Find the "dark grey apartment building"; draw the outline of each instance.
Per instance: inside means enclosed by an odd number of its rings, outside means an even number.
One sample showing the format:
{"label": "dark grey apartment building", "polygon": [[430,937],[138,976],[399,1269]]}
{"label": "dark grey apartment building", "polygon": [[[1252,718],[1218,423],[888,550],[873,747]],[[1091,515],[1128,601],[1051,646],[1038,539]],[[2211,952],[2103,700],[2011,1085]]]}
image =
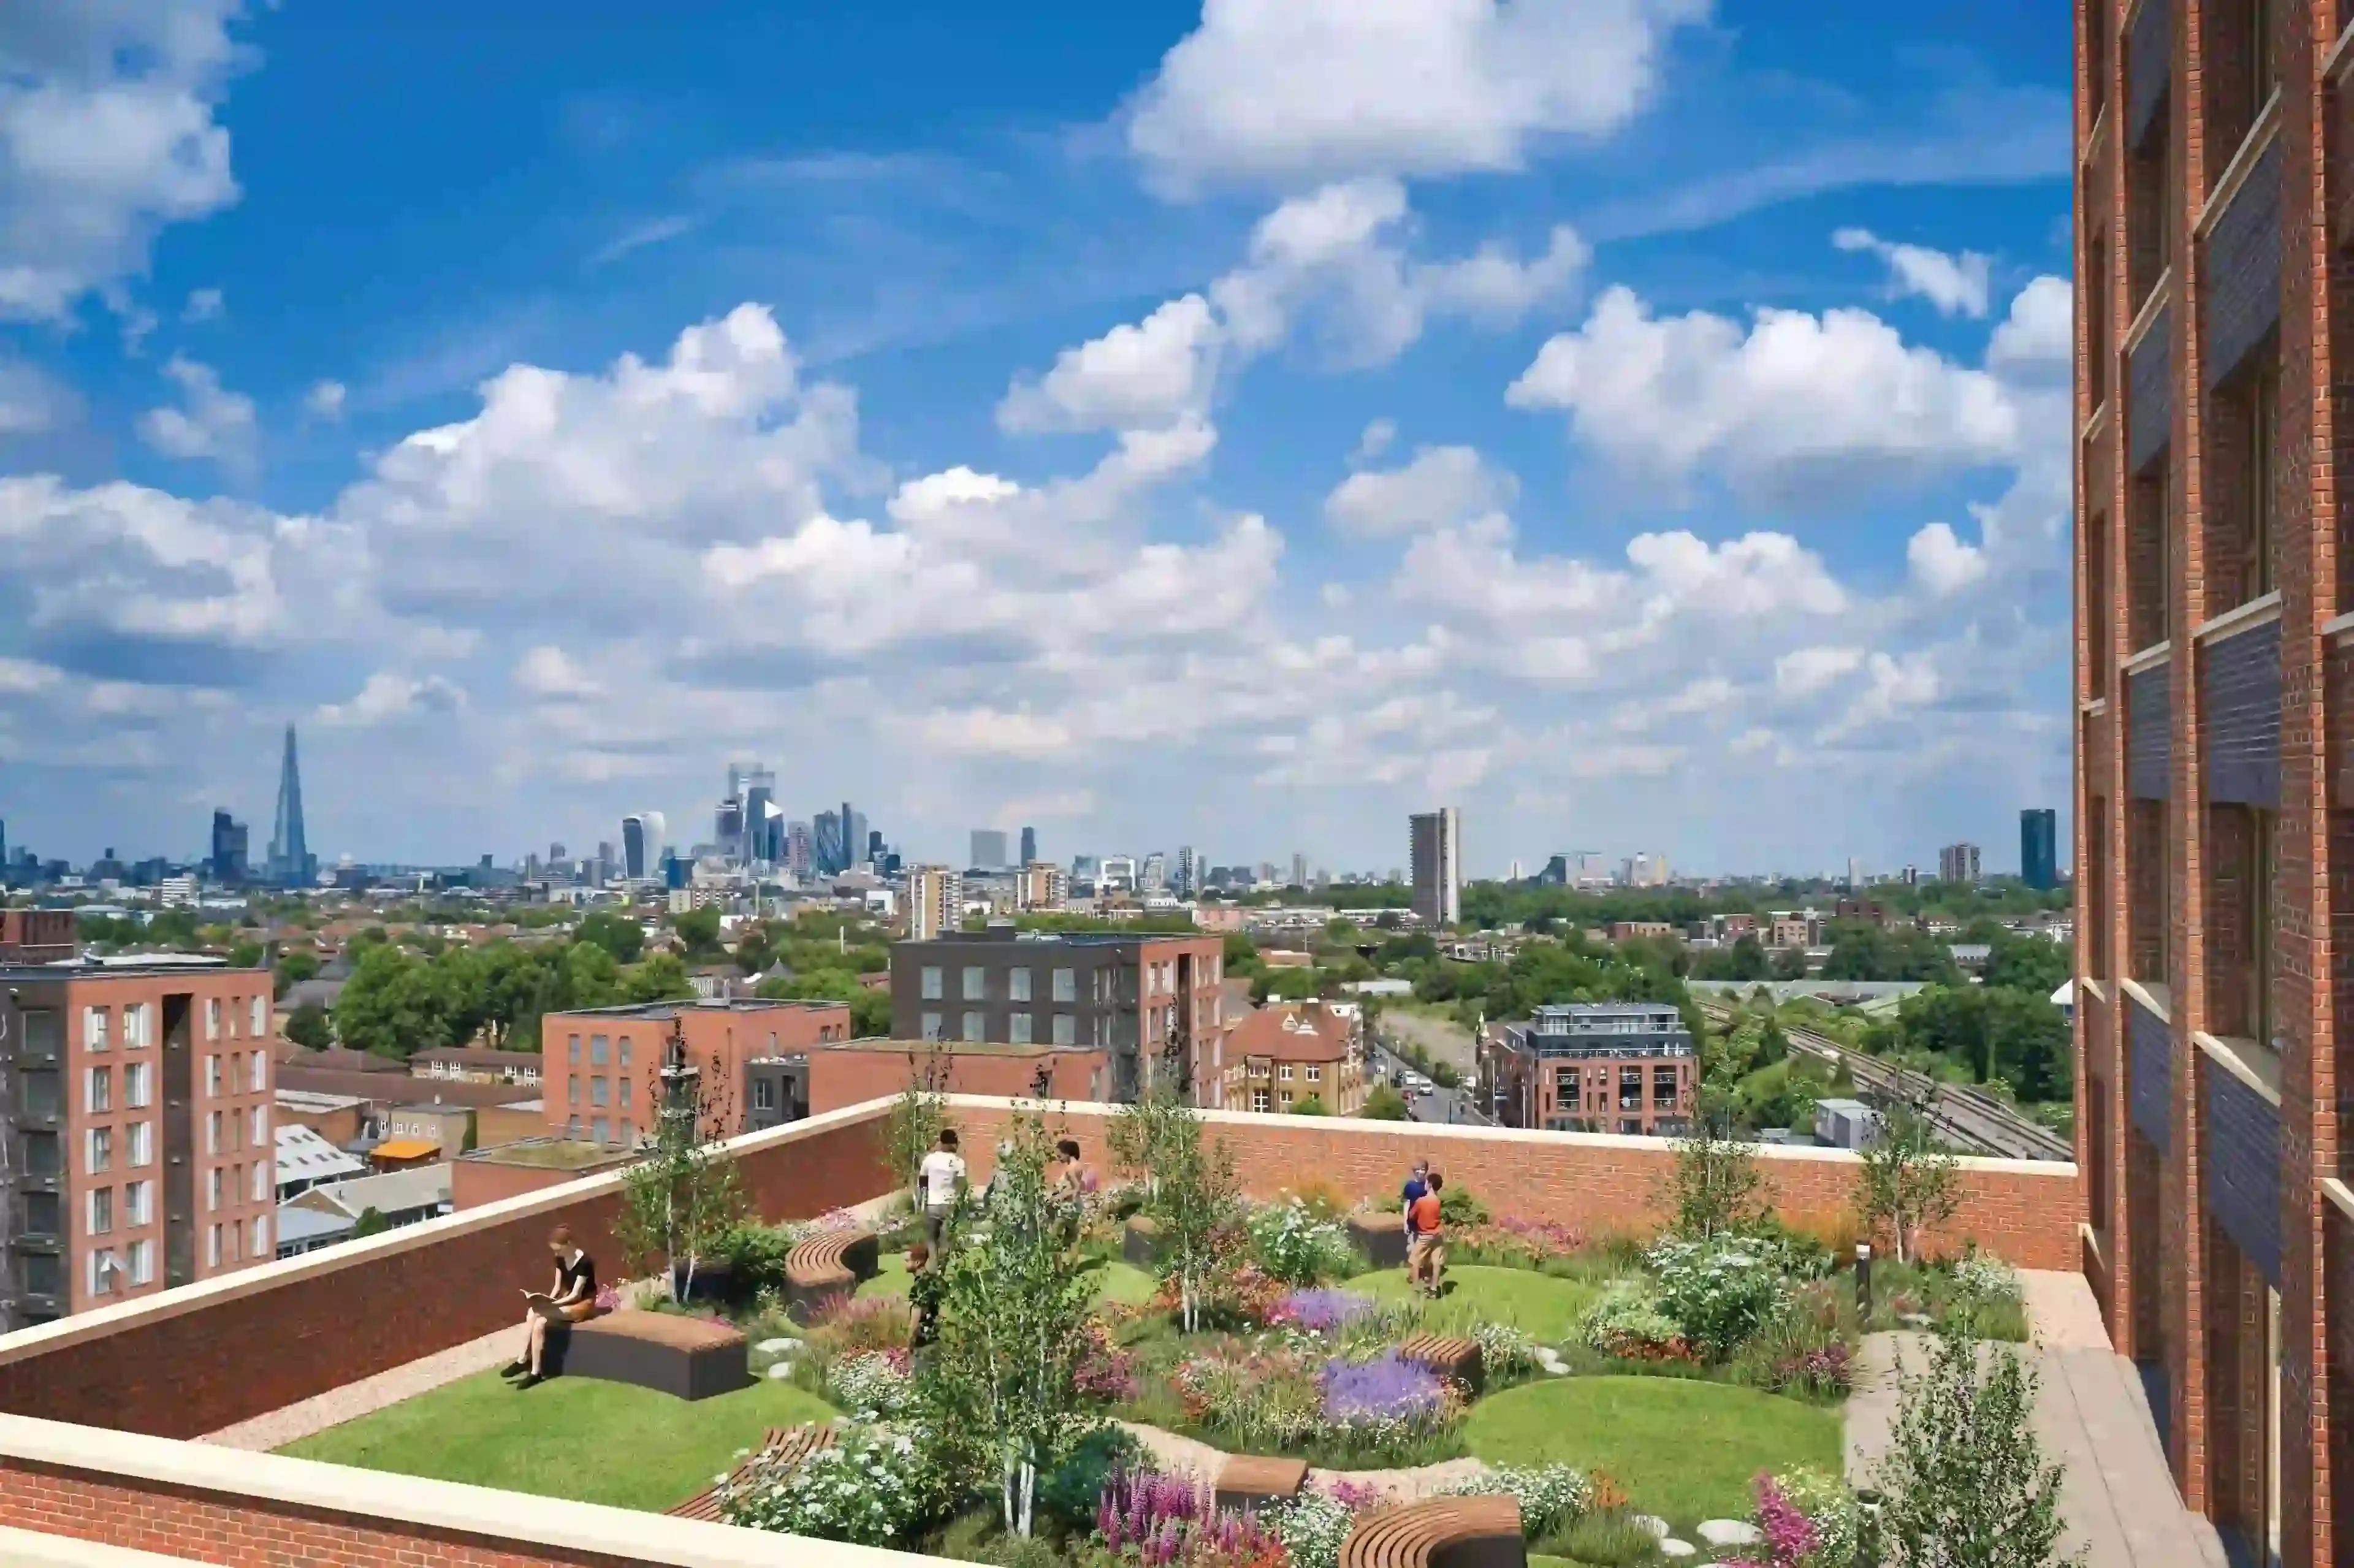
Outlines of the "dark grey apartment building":
{"label": "dark grey apartment building", "polygon": [[900,1039],[1098,1047],[1108,1053],[1115,1101],[1129,1102],[1151,1080],[1151,1065],[1172,1043],[1186,1083],[1197,1100],[1221,1071],[1223,941],[1217,937],[1159,933],[1139,934],[1017,932],[1009,927],[897,943],[891,953],[892,1033]]}

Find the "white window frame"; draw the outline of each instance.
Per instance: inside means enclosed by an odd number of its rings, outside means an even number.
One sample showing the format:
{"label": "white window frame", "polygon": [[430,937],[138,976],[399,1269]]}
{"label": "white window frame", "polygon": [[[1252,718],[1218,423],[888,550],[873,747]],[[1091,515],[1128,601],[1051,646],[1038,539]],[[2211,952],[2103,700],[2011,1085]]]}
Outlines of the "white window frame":
{"label": "white window frame", "polygon": [[221,1038],[222,1025],[222,1005],[220,998],[207,998],[206,1005],[206,1037],[208,1042],[217,1042]]}
{"label": "white window frame", "polygon": [[112,1137],[111,1128],[95,1128],[85,1129],[85,1174],[103,1174],[112,1167]]}
{"label": "white window frame", "polygon": [[249,999],[249,1033],[251,1037],[257,1039],[265,1038],[270,1032],[269,1020],[270,1000],[263,995],[256,994]]}
{"label": "white window frame", "polygon": [[123,1106],[125,1109],[147,1108],[152,1098],[152,1075],[149,1064],[143,1062],[125,1063],[123,1070]]}
{"label": "white window frame", "polygon": [[93,1053],[101,1053],[109,1049],[109,1010],[101,1006],[87,1006],[84,1010],[82,1038],[84,1050]]}
{"label": "white window frame", "polygon": [[144,1286],[153,1282],[153,1244],[146,1239],[133,1240],[125,1249],[128,1260],[128,1277],[133,1287]]}
{"label": "white window frame", "polygon": [[124,1182],[123,1221],[126,1227],[143,1226],[153,1222],[153,1183],[151,1180],[142,1179]]}
{"label": "white window frame", "polygon": [[114,1189],[110,1185],[98,1185],[88,1189],[85,1195],[85,1235],[92,1237],[111,1234],[114,1229],[115,1212]]}
{"label": "white window frame", "polygon": [[126,1169],[137,1169],[148,1167],[154,1163],[153,1139],[153,1121],[143,1120],[129,1124],[127,1128]]}

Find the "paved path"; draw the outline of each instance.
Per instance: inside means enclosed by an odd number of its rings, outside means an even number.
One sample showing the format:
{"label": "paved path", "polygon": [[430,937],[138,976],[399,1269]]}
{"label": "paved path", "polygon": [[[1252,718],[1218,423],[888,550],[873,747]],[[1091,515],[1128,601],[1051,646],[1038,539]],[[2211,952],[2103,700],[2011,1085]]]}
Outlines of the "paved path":
{"label": "paved path", "polygon": [[[2079,1275],[2031,1271],[2023,1277],[2033,1345],[2029,1351],[2041,1380],[2034,1418],[2048,1456],[2066,1466],[2061,1509],[2073,1544],[2084,1548],[2087,1568],[2227,1568],[2212,1526],[2184,1510],[2175,1490],[2137,1373],[2129,1361],[2112,1351],[2089,1288]],[[1915,1369],[1927,1362],[1930,1337],[1912,1332],[1867,1335],[1848,1415],[1846,1466],[1850,1480],[1863,1480],[1886,1449],[1897,1405],[1895,1361]]]}

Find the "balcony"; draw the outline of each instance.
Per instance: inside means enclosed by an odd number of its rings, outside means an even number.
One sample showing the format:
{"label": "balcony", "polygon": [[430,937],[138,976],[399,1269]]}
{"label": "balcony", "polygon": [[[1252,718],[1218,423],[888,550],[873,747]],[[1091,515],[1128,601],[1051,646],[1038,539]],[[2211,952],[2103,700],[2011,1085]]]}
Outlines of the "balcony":
{"label": "balcony", "polygon": [[[229,1562],[270,1549],[305,1561],[370,1563],[431,1552],[525,1565],[605,1562],[877,1568],[891,1555],[611,1508],[224,1447],[243,1424],[265,1422],[309,1401],[332,1402],[339,1418],[388,1407],[415,1391],[415,1368],[513,1328],[516,1288],[546,1276],[547,1229],[565,1223],[600,1257],[610,1257],[620,1177],[603,1172],[342,1245],[0,1337],[0,1520],[122,1546],[167,1551],[203,1542],[201,1554]],[[1516,1213],[1593,1232],[1640,1234],[1658,1224],[1657,1196],[1675,1157],[1659,1139],[1210,1113],[1204,1128],[1231,1151],[1246,1192],[1262,1197],[1316,1182],[1388,1202],[1399,1171],[1424,1154],[1472,1191],[1512,1194]],[[892,1102],[879,1099],[731,1141],[752,1204],[769,1220],[801,1218],[878,1199],[900,1185],[876,1152]],[[1942,1238],[1952,1248],[1968,1238],[2026,1268],[2072,1269],[2078,1266],[2076,1176],[2073,1165],[1962,1160],[1962,1205]],[[1765,1197],[1789,1224],[1830,1228],[1846,1216],[1859,1162],[1842,1150],[1764,1150]],[[949,1104],[979,1176],[1015,1112],[1012,1101],[956,1096]],[[1072,1103],[1053,1117],[1101,1170],[1112,1107]],[[392,1311],[354,1312],[353,1301],[396,1303]]]}

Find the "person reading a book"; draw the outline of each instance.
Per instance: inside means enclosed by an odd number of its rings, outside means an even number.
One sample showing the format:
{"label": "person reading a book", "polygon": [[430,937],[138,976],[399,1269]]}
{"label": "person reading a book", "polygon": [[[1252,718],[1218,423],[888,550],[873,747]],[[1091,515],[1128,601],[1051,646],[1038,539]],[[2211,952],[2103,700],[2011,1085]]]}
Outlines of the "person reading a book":
{"label": "person reading a book", "polygon": [[513,1386],[522,1390],[543,1381],[543,1357],[549,1324],[568,1325],[585,1320],[595,1313],[598,1287],[595,1266],[588,1254],[575,1243],[567,1226],[558,1225],[550,1234],[548,1244],[555,1266],[555,1279],[549,1291],[524,1291],[527,1305],[523,1354],[502,1370],[504,1375],[515,1380]]}

